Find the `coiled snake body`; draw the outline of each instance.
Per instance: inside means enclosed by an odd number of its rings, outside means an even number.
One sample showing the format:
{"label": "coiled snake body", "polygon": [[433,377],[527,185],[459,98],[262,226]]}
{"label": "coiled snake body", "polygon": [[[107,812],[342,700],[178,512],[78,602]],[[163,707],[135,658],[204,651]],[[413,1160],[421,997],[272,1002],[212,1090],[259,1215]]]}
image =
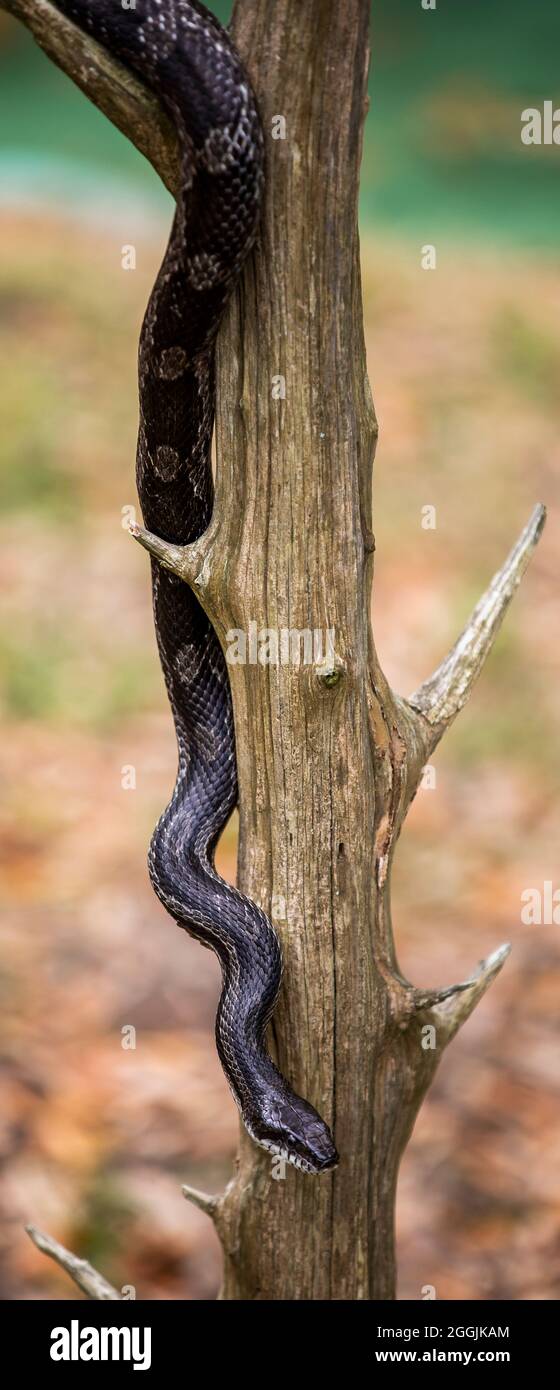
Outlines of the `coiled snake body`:
{"label": "coiled snake body", "polygon": [[[210,452],[214,410],[214,344],[223,311],[256,235],[263,182],[262,134],[253,94],[230,38],[203,5],[185,0],[138,0],[128,9],[118,0],[55,0],[56,6],[142,79],[158,96],[176,126],[183,155],[182,184],[168,247],[144,317],[139,350],[140,419],[137,458],[137,485],[146,527],[167,541],[184,545],[199,537],[209,524],[213,499]],[[293,1092],[266,1051],[265,1031],[276,1002],[281,976],[281,954],[276,934],[262,910],[219,877],[214,867],[214,846],[237,800],[234,730],[227,666],[214,630],[186,584],[152,560],[153,605],[159,652],[176,728],[179,759],[174,793],[154,832],[149,853],[149,874],[158,897],[179,925],[216,952],[222,967],[223,987],[216,1019],[216,1039],[220,1060],[248,1132],[257,1143],[307,1171],[318,1173],[337,1164],[337,1156],[329,1129],[312,1106]]]}

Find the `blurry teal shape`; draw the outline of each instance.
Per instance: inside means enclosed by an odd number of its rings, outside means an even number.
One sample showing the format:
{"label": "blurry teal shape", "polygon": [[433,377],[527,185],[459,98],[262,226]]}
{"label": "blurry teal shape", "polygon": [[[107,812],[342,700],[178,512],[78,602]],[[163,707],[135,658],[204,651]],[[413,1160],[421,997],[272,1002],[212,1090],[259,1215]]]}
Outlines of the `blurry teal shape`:
{"label": "blurry teal shape", "polygon": [[374,0],[372,25],[373,53],[370,93],[371,103],[364,145],[360,208],[364,221],[386,224],[432,243],[442,232],[466,239],[494,239],[557,249],[560,208],[560,148],[524,147],[520,140],[522,110],[550,98],[560,109],[560,4],[555,0],[438,0],[436,11],[425,11],[418,0]]}
{"label": "blurry teal shape", "polygon": [[141,182],[128,175],[124,178],[116,169],[107,164],[97,171],[93,163],[79,162],[70,155],[25,149],[3,151],[0,147],[0,209],[36,208],[44,213],[46,207],[69,213],[81,220],[107,228],[113,226],[124,229],[131,219],[138,219],[144,232],[161,223],[161,213],[172,209],[172,199],[164,188],[156,186],[144,191]]}
{"label": "blurry teal shape", "polygon": [[[372,41],[371,104],[365,134],[361,190],[361,221],[411,237],[421,244],[449,234],[468,240],[495,239],[534,247],[557,248],[560,217],[560,147],[525,147],[520,141],[521,111],[549,99],[560,107],[560,2],[555,0],[439,0],[435,10],[424,10],[419,0],[374,0],[372,7]],[[69,198],[87,208],[86,187],[93,189],[91,199],[140,193],[147,210],[169,206],[169,197],[144,159],[37,49],[29,36],[14,22],[0,49],[0,174],[4,202],[27,197]],[[210,8],[226,21],[232,4],[216,2]],[[285,116],[290,139],[290,111]]]}
{"label": "blurry teal shape", "polygon": [[32,202],[40,198],[57,205],[60,199],[79,204],[89,189],[89,199],[123,196],[123,180],[163,207],[172,201],[148,163],[136,149],[48,59],[18,25],[16,39],[0,48],[0,198],[3,203],[25,200]]}

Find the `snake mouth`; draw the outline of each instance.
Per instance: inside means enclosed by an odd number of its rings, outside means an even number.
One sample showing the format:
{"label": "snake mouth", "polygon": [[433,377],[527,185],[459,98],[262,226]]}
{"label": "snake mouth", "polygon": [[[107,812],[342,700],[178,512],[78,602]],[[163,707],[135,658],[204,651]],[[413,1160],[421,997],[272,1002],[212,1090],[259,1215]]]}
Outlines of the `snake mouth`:
{"label": "snake mouth", "polygon": [[309,1103],[293,1093],[280,1096],[275,1106],[267,1097],[268,1113],[261,1117],[261,1124],[250,1123],[244,1114],[243,1119],[249,1133],[258,1146],[268,1151],[274,1159],[288,1163],[299,1171],[316,1175],[332,1170],[338,1165],[339,1158],[330,1129]]}
{"label": "snake mouth", "polygon": [[259,1146],[267,1150],[276,1158],[280,1159],[301,1171],[316,1175],[335,1169],[339,1162],[339,1156],[334,1146],[329,1154],[323,1158],[307,1158],[295,1151],[270,1141],[255,1139]]}
{"label": "snake mouth", "polygon": [[335,1148],[332,1155],[321,1162],[314,1170],[318,1173],[332,1170],[338,1166],[340,1160],[338,1153]]}
{"label": "snake mouth", "polygon": [[281,1155],[289,1161],[291,1165],[302,1171],[318,1175],[336,1168],[339,1162],[339,1155],[335,1149],[331,1155],[321,1160],[319,1159],[308,1160],[296,1153],[291,1153],[287,1150],[283,1150]]}

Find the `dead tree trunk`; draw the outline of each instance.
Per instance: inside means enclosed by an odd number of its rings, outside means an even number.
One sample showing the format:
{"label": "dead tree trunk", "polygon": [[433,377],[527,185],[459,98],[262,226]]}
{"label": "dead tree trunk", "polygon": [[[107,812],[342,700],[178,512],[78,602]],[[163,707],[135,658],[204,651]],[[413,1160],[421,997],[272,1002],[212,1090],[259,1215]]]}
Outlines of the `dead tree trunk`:
{"label": "dead tree trunk", "polygon": [[[390,871],[396,839],[430,753],[468,696],[543,526],[544,510],[539,507],[442,667],[407,702],[390,691],[377,660],[369,621],[374,545],[370,483],[377,428],[367,379],[362,319],[357,216],[360,155],[367,96],[369,0],[237,0],[233,29],[257,93],[266,137],[267,189],[261,238],[221,332],[218,351],[217,496],[208,533],[179,555],[159,545],[158,554],[193,586],[225,646],[229,630],[319,632],[323,643],[311,663],[239,664],[230,667],[235,712],[241,819],[239,883],[273,918],[283,943],[286,976],[272,1031],[281,1069],[334,1127],[341,1166],[319,1180],[287,1168],[283,1180],[272,1180],[270,1159],[242,1133],[236,1174],[221,1199],[185,1192],[209,1211],[223,1244],[225,1299],[391,1299],[395,1296],[394,1203],[399,1164],[418,1110],[445,1047],[499,970],[509,948],[500,948],[464,983],[443,991],[416,991],[398,969],[391,926]],[[177,168],[173,136],[152,99],[86,39],[54,13],[47,0],[3,0],[4,6],[26,22],[49,53],[144,151],[172,189]],[[334,633],[334,651],[325,650],[327,631]]]}

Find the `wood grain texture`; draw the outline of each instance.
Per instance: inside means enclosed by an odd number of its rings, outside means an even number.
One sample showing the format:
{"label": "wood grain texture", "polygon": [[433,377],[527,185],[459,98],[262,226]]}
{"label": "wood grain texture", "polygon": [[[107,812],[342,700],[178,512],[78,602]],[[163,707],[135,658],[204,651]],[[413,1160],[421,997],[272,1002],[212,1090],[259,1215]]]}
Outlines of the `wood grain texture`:
{"label": "wood grain texture", "polygon": [[[411,1126],[409,1037],[399,1031],[408,991],[394,975],[386,870],[410,771],[423,761],[422,720],[398,709],[377,667],[369,620],[373,556],[370,482],[377,429],[366,373],[357,228],[357,197],[368,66],[369,0],[251,3],[241,0],[235,9],[235,36],[254,82],[267,138],[267,195],[260,245],[229,314],[219,342],[217,448],[220,463],[211,562],[220,628],[334,629],[338,680],[330,686],[312,666],[239,666],[230,668],[236,718],[241,814],[239,885],[271,914],[284,943],[285,981],[273,1028],[281,1069],[334,1127],[342,1163],[334,1174],[314,1181],[287,1169],[284,1181],[271,1180],[271,1161],[241,1136],[239,1170],[222,1203],[222,1234],[226,1257],[224,1298],[343,1299],[386,1298],[394,1294],[393,1197],[399,1156]],[[272,118],[285,117],[286,140],[271,139]],[[273,400],[272,382],[280,374],[286,379],[286,400]]]}

